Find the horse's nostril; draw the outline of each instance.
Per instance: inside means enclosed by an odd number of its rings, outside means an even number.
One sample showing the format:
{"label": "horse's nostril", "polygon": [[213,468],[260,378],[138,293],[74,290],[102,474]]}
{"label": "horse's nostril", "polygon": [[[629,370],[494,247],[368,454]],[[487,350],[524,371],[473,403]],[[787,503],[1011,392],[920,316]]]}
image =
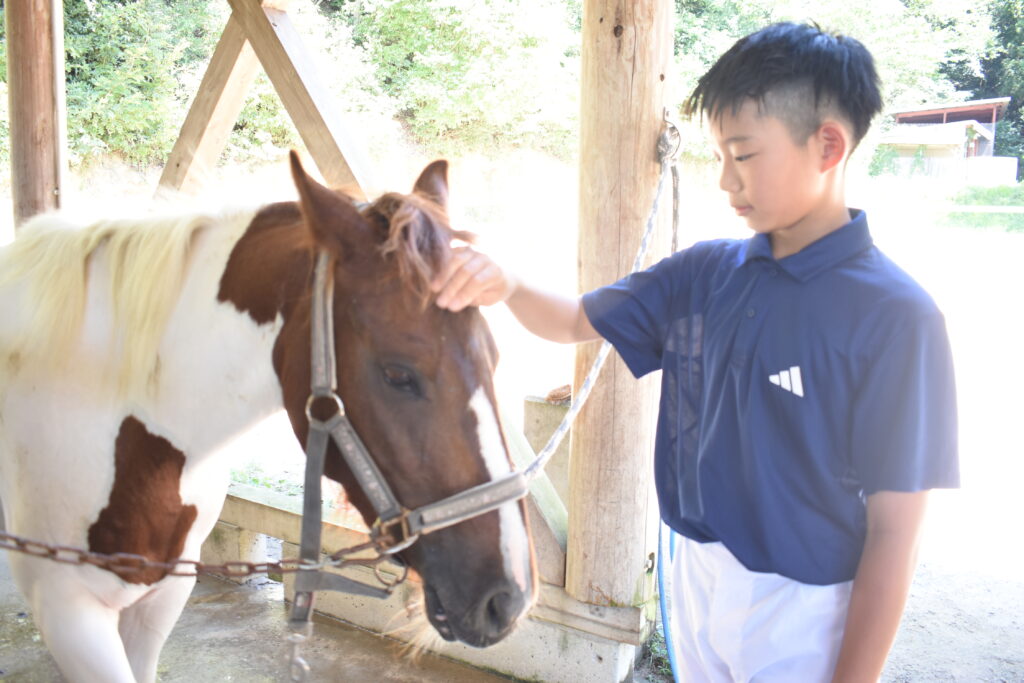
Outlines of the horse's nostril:
{"label": "horse's nostril", "polygon": [[522,601],[508,591],[498,591],[486,602],[486,615],[488,625],[495,630],[499,631],[507,628],[518,615],[522,605]]}

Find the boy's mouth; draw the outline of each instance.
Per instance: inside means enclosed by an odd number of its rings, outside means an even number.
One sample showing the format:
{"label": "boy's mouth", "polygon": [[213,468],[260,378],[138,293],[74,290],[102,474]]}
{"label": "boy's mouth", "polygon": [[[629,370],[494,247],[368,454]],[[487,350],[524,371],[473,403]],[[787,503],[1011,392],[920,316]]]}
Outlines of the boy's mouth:
{"label": "boy's mouth", "polygon": [[735,205],[731,205],[735,211],[737,215],[742,217],[748,215],[752,211],[752,207],[748,205],[743,205],[739,206]]}

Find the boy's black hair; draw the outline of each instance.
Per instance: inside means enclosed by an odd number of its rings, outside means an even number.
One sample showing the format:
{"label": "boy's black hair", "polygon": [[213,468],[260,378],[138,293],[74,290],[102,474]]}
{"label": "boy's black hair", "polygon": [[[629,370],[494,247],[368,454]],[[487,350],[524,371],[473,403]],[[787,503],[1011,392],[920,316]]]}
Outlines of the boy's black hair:
{"label": "boy's black hair", "polygon": [[873,117],[882,109],[879,81],[870,52],[856,39],[823,31],[817,25],[787,23],[773,24],[741,39],[721,57],[700,80],[683,107],[687,116],[699,112],[716,119],[728,108],[734,115],[747,100],[755,101],[762,112],[775,116],[787,124],[794,139],[802,143],[820,126],[824,112],[836,112],[852,126],[854,148],[865,135]]}

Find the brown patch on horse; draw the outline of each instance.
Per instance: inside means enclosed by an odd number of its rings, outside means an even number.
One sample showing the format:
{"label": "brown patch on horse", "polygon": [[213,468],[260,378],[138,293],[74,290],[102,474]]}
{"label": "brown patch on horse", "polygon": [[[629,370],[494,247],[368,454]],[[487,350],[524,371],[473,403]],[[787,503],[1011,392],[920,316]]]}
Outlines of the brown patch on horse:
{"label": "brown patch on horse", "polygon": [[[133,553],[158,562],[166,562],[180,557],[187,534],[196,518],[197,512],[195,505],[183,505],[179,494],[180,480],[185,462],[185,455],[164,438],[154,435],[135,417],[129,416],[123,421],[115,443],[115,479],[107,506],[89,530],[88,537],[90,551],[102,553]],[[163,579],[168,572],[158,569],[146,569],[139,571],[115,571],[126,583],[151,584]]]}
{"label": "brown patch on horse", "polygon": [[295,303],[294,294],[303,290],[311,272],[313,243],[308,231],[304,228],[302,215],[297,202],[280,202],[263,207],[256,215],[232,251],[221,279],[217,300],[231,303],[241,312],[248,314],[258,324],[272,323],[279,313],[288,312]]}

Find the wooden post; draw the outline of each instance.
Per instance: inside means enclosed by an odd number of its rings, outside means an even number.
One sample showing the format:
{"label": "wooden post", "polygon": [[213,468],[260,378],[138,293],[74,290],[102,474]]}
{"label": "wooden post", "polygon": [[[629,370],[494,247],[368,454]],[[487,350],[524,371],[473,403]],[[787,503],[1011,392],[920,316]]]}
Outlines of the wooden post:
{"label": "wooden post", "polygon": [[[671,55],[672,4],[661,0],[584,0],[583,16],[580,182],[579,279],[581,292],[612,282],[629,272],[651,207],[660,170],[656,146],[662,127],[665,87]],[[608,605],[641,605],[652,598],[651,555],[657,520],[651,485],[657,386],[652,377],[636,381],[614,353],[572,431],[566,591],[579,601]],[[580,385],[599,348],[596,343],[579,347],[576,359],[576,387]],[[663,229],[654,238],[648,260],[668,254],[668,231]]]}
{"label": "wooden post", "polygon": [[65,150],[66,145],[63,40],[63,14],[61,0],[16,0],[6,3],[4,8],[6,27],[13,208],[15,227],[38,213],[59,209],[66,165]]}

